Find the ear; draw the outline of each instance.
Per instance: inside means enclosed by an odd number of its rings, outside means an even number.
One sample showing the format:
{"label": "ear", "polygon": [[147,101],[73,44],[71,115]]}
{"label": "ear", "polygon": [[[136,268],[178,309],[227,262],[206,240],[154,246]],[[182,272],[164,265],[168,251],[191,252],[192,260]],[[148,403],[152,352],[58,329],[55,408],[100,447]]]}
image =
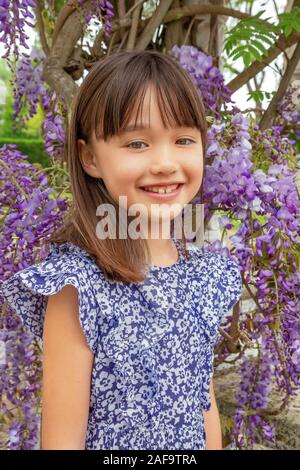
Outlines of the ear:
{"label": "ear", "polygon": [[102,177],[101,176],[96,164],[96,159],[92,150],[89,144],[88,144],[82,139],[77,139],[78,152],[79,156],[82,166],[86,172],[88,174],[93,177],[98,178]]}

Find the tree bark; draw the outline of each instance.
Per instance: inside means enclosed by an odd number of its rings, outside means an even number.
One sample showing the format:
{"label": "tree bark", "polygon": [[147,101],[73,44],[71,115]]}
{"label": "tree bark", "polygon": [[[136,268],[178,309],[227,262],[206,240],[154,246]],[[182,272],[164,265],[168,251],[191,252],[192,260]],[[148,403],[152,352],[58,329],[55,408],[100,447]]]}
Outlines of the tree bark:
{"label": "tree bark", "polygon": [[280,83],[278,90],[272,99],[260,122],[259,126],[261,130],[265,130],[267,128],[271,126],[273,118],[276,112],[279,103],[282,99],[285,93],[298,64],[300,59],[300,41],[299,41],[294,52],[292,57],[289,62],[285,72]]}

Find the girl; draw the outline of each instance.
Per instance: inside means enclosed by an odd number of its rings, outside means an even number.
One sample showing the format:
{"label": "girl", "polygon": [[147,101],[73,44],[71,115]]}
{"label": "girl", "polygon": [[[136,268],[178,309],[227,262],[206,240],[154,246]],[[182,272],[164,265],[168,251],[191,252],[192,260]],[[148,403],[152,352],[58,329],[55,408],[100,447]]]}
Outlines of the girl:
{"label": "girl", "polygon": [[[186,204],[202,195],[207,128],[204,108],[199,93],[190,77],[172,57],[155,51],[121,51],[108,56],[96,64],[81,84],[74,101],[68,139],[68,156],[73,204],[63,230],[50,240],[50,252],[45,261],[22,270],[3,283],[1,292],[32,333],[43,340],[43,368],[41,449],[222,449],[220,422],[213,386],[213,353],[222,316],[238,301],[242,287],[239,269],[233,260],[199,247],[187,247],[185,235],[174,237],[174,222]],[[145,220],[152,227],[166,220],[167,209],[174,206],[170,226],[172,236],[120,237],[121,217],[110,209],[120,209],[128,215],[127,223],[132,220],[129,208],[139,206],[142,215],[143,235]],[[114,221],[116,230],[109,229],[105,236],[98,223],[99,210],[109,207],[109,222]],[[162,188],[167,186],[169,192],[162,195]]]}

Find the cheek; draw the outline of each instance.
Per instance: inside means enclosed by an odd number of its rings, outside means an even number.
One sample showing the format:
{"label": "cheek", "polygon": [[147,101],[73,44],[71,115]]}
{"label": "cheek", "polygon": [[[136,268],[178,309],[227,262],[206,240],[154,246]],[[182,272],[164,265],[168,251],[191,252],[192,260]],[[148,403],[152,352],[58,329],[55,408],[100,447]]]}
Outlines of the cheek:
{"label": "cheek", "polygon": [[197,184],[197,182],[201,183],[203,172],[203,163],[202,159],[196,158],[197,159],[193,159],[187,164],[186,168],[186,172],[188,173],[191,182]]}
{"label": "cheek", "polygon": [[188,176],[189,184],[187,190],[188,188],[188,196],[189,200],[192,200],[198,193],[200,189],[203,177],[203,163],[202,159],[196,158],[189,162],[189,164],[186,169],[186,172]]}
{"label": "cheek", "polygon": [[110,174],[109,178],[110,192],[113,196],[116,201],[120,202],[119,199],[120,196],[127,196],[127,203],[129,204],[134,199],[136,187],[135,189],[136,182],[140,176],[140,172],[138,172],[136,166],[132,165],[127,166],[123,165],[115,167],[113,172]]}
{"label": "cheek", "polygon": [[115,169],[116,179],[120,184],[125,185],[132,185],[133,182],[142,175],[144,170],[142,164],[136,159],[124,159],[124,162],[117,165]]}

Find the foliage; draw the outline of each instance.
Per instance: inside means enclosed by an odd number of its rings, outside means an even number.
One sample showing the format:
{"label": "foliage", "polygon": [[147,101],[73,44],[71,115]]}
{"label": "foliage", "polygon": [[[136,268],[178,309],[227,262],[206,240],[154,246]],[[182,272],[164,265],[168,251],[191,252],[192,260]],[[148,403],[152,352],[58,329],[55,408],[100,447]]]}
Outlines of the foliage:
{"label": "foliage", "polygon": [[267,23],[268,19],[261,20],[261,16],[266,12],[263,10],[259,11],[257,14],[238,22],[231,30],[226,33],[227,37],[223,48],[230,58],[234,61],[241,57],[246,68],[255,60],[262,61],[267,56],[268,52],[267,48],[275,44],[277,39],[280,34],[287,36],[296,31],[300,32],[300,8],[294,6],[291,12],[278,14],[279,20],[277,24]]}

